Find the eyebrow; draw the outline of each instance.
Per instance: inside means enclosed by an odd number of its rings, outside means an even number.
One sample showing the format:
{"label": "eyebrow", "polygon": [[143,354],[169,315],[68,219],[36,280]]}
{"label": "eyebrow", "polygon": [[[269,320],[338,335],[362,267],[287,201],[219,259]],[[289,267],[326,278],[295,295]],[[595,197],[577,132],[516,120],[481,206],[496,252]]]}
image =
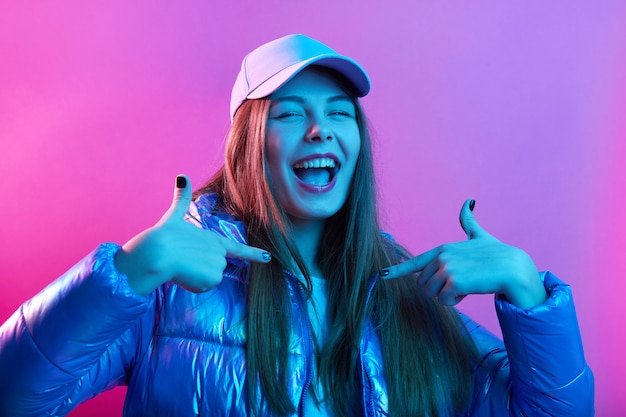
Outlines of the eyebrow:
{"label": "eyebrow", "polygon": [[[307,101],[304,96],[290,95],[292,96],[277,97],[279,98],[272,99],[272,104],[277,103],[288,101],[298,102],[297,103],[303,104]],[[344,94],[340,94],[342,95],[337,95],[329,97],[325,102],[329,103],[340,101],[347,101],[352,102],[349,96]]]}

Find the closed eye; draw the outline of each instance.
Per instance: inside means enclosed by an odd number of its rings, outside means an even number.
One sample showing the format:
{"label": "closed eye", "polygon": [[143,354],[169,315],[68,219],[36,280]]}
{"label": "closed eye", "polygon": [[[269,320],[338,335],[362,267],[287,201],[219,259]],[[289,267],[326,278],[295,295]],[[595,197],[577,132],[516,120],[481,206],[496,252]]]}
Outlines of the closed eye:
{"label": "closed eye", "polygon": [[351,118],[354,117],[350,112],[346,111],[336,110],[338,111],[332,111],[328,114],[331,116],[336,117],[347,117]]}
{"label": "closed eye", "polygon": [[276,119],[286,119],[288,118],[301,116],[301,114],[297,112],[293,111],[289,111],[287,112],[283,112],[273,117]]}

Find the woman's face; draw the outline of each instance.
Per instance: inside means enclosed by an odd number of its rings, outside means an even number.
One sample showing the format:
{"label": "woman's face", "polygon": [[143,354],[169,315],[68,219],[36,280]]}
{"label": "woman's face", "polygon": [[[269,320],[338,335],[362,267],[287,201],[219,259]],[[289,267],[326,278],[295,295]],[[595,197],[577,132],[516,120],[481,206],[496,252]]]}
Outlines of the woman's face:
{"label": "woman's face", "polygon": [[309,68],[304,70],[269,97],[271,101],[266,131],[266,149],[268,166],[274,191],[281,205],[294,222],[326,219],[338,212],[345,202],[350,189],[361,142],[354,104],[344,90],[329,76],[317,70]]}

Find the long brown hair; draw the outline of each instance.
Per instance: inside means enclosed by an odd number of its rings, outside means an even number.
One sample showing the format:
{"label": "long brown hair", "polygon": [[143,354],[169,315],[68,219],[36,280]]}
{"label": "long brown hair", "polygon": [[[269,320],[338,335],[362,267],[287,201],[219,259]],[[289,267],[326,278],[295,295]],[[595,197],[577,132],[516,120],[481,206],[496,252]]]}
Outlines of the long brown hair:
{"label": "long brown hair", "polygon": [[[327,221],[318,252],[318,261],[327,284],[329,333],[319,359],[319,373],[324,390],[336,416],[350,416],[355,393],[360,390],[359,347],[365,326],[369,321],[374,325],[381,342],[391,416],[441,416],[459,412],[467,406],[471,391],[471,366],[475,363],[473,344],[463,332],[456,311],[422,295],[414,277],[391,280],[377,280],[370,292],[371,278],[381,269],[409,258],[408,252],[381,233],[377,217],[372,150],[364,113],[358,100],[353,97],[362,141],[350,193],[344,207]],[[222,208],[244,222],[249,244],[267,249],[274,257],[269,264],[251,263],[247,279],[248,291],[247,341],[246,350],[248,399],[254,411],[258,412],[258,386],[270,409],[278,415],[294,414],[297,405],[292,403],[287,390],[287,366],[292,307],[284,271],[294,261],[306,280],[305,294],[310,295],[311,285],[309,273],[290,235],[290,221],[274,196],[265,158],[265,133],[270,101],[266,98],[244,102],[235,115],[226,146],[225,164],[195,195],[214,191],[220,195]]]}

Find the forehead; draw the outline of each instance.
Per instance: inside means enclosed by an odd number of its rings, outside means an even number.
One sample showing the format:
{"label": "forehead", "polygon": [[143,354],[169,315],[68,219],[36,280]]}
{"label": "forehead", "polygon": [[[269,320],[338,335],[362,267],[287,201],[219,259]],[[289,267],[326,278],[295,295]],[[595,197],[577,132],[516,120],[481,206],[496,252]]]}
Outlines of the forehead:
{"label": "forehead", "polygon": [[304,69],[271,95],[269,99],[276,99],[288,96],[300,96],[329,95],[335,96],[342,95],[349,97],[342,85],[329,73],[320,69],[310,67]]}

